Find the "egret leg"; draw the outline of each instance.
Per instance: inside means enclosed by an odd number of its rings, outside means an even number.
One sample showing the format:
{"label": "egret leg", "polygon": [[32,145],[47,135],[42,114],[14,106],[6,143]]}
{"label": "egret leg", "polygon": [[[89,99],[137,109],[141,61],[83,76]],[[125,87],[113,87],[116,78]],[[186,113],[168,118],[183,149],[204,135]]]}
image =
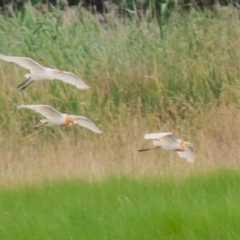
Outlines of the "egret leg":
{"label": "egret leg", "polygon": [[150,148],[147,148],[143,149],[138,149],[138,152],[141,152],[150,150]]}
{"label": "egret leg", "polygon": [[17,88],[21,87],[23,85],[28,81],[29,81],[31,77],[27,78],[24,82],[17,86]]}
{"label": "egret leg", "polygon": [[32,81],[27,85],[25,86],[18,90],[22,91],[28,87],[33,81]]}
{"label": "egret leg", "polygon": [[153,149],[162,148],[159,146],[155,146],[151,148],[147,148],[139,149],[138,152],[140,152],[147,151]]}
{"label": "egret leg", "polygon": [[49,123],[46,122],[42,123],[35,125],[33,129],[36,129],[40,127],[48,124]]}

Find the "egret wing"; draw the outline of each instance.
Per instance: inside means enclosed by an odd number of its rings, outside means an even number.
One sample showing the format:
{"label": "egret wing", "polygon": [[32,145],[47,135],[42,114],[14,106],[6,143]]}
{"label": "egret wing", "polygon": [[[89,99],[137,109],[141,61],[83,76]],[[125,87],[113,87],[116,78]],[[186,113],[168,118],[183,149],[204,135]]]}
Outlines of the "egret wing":
{"label": "egret wing", "polygon": [[85,117],[77,116],[73,116],[72,117],[76,119],[74,121],[73,119],[73,123],[89,129],[93,131],[94,132],[98,133],[99,134],[103,132],[92,122],[92,121]]}
{"label": "egret wing", "polygon": [[62,81],[76,86],[77,88],[82,89],[89,89],[89,86],[87,85],[80,79],[75,75],[73,73],[62,71],[54,70],[54,78],[57,79],[62,80]]}
{"label": "egret wing", "polygon": [[169,132],[159,132],[161,133],[157,133],[147,134],[144,136],[146,140],[147,139],[153,140],[153,143],[155,146],[159,146],[165,149],[169,150],[173,150],[176,146],[178,143],[177,139],[173,136],[173,133]]}
{"label": "egret wing", "polygon": [[2,59],[8,62],[12,62],[17,64],[29,70],[31,71],[29,72],[35,72],[40,71],[44,69],[44,67],[40,65],[40,64],[29,58],[23,57],[8,56],[0,54],[0,59]]}
{"label": "egret wing", "polygon": [[182,158],[186,158],[187,160],[187,162],[193,162],[195,161],[195,157],[194,148],[192,146],[188,146],[186,150],[184,151],[177,151],[177,154]]}
{"label": "egret wing", "polygon": [[49,119],[50,118],[57,118],[62,116],[62,114],[50,106],[48,105],[22,105],[17,108],[27,108],[35,111],[39,113]]}
{"label": "egret wing", "polygon": [[158,132],[160,133],[155,133],[145,134],[144,138],[146,139],[155,140],[165,137],[169,136],[170,137],[175,139],[175,137],[174,137],[172,132]]}

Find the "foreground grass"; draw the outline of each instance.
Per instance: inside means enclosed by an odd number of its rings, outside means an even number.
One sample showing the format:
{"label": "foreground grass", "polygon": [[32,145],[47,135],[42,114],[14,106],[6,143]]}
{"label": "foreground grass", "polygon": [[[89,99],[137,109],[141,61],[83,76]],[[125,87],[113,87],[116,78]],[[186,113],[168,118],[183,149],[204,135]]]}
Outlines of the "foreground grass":
{"label": "foreground grass", "polygon": [[55,183],[46,183],[41,186],[7,190],[1,190],[0,199],[0,216],[1,220],[0,231],[0,239],[96,239],[133,240],[146,239],[150,240],[163,239],[239,239],[240,233],[239,215],[240,211],[239,203],[240,193],[240,176],[238,172],[222,171],[191,177],[181,180],[165,179],[146,179],[112,178],[102,181],[87,182],[83,181],[75,181]]}

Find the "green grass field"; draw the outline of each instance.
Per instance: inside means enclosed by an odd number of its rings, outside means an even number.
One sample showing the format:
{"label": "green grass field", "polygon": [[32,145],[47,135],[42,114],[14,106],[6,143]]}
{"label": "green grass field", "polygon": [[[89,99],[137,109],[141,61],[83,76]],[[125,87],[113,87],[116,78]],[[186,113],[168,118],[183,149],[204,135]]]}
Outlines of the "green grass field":
{"label": "green grass field", "polygon": [[182,239],[225,239],[240,239],[240,224],[239,220],[240,208],[239,202],[240,196],[240,176],[238,172],[222,170],[214,173],[202,174],[195,176],[190,176],[184,179],[130,179],[129,177],[109,178],[103,181],[94,181],[90,182],[78,180],[56,182],[49,182],[37,187],[25,187],[14,189],[0,190],[0,239],[47,239],[69,239],[102,240],[112,239],[117,240],[131,240]]}

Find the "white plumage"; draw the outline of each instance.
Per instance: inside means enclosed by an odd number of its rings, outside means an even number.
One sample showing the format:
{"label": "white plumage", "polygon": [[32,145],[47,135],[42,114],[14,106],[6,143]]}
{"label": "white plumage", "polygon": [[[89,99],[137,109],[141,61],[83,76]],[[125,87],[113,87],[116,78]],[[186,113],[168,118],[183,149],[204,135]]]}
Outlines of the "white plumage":
{"label": "white plumage", "polygon": [[69,125],[75,124],[89,129],[96,133],[102,133],[102,132],[92,121],[85,117],[81,116],[69,115],[61,113],[56,110],[50,106],[48,105],[24,105],[17,107],[20,108],[27,108],[35,111],[46,117],[46,119],[41,120],[41,124],[36,125],[35,128],[45,125],[51,124],[52,125],[71,126]]}
{"label": "white plumage", "polygon": [[[46,80],[52,80],[57,79],[62,80],[62,81],[76,86],[77,88],[82,89],[88,89],[89,87],[80,79],[72,73],[58,70],[44,67],[30,58],[24,57],[8,56],[1,54],[0,55],[0,59],[2,59],[8,62],[12,62],[17,64],[29,70],[31,72],[25,75],[26,79],[23,83],[22,83],[17,87],[21,90],[23,90],[29,86],[33,81]],[[29,83],[28,84],[24,86],[25,83]]]}
{"label": "white plumage", "polygon": [[157,133],[153,133],[147,134],[143,137],[148,140],[153,140],[153,143],[155,147],[151,148],[140,149],[138,150],[139,152],[146,151],[151,149],[160,148],[170,151],[176,151],[181,158],[186,158],[188,162],[194,162],[195,158],[194,147],[196,144],[188,142],[183,141],[175,138],[172,132],[161,132]]}

